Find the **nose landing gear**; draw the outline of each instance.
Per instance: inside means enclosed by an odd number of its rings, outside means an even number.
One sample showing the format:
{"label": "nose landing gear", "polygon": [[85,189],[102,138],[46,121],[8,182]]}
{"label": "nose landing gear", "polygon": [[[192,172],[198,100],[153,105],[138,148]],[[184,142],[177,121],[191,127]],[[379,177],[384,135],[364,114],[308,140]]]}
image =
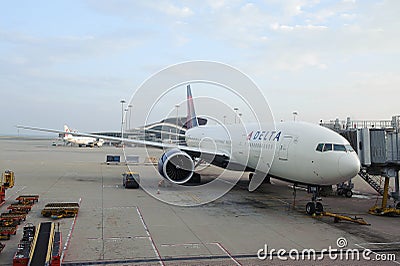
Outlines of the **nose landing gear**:
{"label": "nose landing gear", "polygon": [[319,215],[323,213],[323,204],[321,203],[321,199],[319,196],[319,192],[320,188],[318,187],[312,186],[308,186],[308,190],[307,188],[308,193],[312,193],[313,195],[311,201],[306,204],[306,213],[309,215],[315,215],[313,214]]}

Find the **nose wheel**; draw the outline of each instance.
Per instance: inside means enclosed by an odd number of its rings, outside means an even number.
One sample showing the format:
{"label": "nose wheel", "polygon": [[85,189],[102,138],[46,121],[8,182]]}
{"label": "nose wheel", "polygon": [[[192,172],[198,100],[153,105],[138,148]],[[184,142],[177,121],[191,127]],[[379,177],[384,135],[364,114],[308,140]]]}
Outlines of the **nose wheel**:
{"label": "nose wheel", "polygon": [[308,192],[313,194],[311,201],[306,204],[306,213],[309,215],[315,215],[313,214],[319,215],[323,213],[323,204],[319,201],[321,201],[321,199],[318,194],[319,190],[319,187],[308,187]]}
{"label": "nose wheel", "polygon": [[323,213],[323,204],[321,202],[317,201],[318,202],[308,202],[306,205],[306,213],[309,215],[317,214],[318,215]]}

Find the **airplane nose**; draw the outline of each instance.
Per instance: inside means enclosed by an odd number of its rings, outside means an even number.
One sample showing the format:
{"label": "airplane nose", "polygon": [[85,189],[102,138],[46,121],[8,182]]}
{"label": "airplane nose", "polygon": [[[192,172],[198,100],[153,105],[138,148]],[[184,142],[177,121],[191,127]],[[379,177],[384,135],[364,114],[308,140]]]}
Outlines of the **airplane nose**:
{"label": "airplane nose", "polygon": [[359,173],[360,169],[360,161],[357,155],[355,154],[346,154],[339,158],[338,165],[338,170],[341,176],[345,179],[350,179],[357,175]]}

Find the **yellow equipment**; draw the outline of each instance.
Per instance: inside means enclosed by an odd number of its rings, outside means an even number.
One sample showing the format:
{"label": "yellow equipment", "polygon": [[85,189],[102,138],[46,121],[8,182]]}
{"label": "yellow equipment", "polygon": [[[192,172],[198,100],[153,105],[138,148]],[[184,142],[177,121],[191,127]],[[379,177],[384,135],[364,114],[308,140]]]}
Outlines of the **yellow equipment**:
{"label": "yellow equipment", "polygon": [[[369,213],[375,215],[387,215],[389,216],[400,215],[400,208],[397,207],[395,208],[389,206],[388,208],[387,203],[389,195],[389,178],[387,177],[385,177],[384,189],[381,207],[376,205],[370,208]],[[399,206],[399,205],[400,204],[396,205]]]}
{"label": "yellow equipment", "polygon": [[5,202],[5,193],[6,189],[11,188],[14,186],[14,172],[9,170],[7,170],[2,174],[1,178],[0,187],[0,206],[4,204]]}
{"label": "yellow equipment", "polygon": [[332,217],[334,218],[334,222],[337,223],[341,221],[342,220],[351,222],[356,223],[363,225],[370,225],[370,224],[366,222],[363,218],[359,217],[354,217],[354,218],[349,216],[343,215],[327,212],[323,212],[324,217],[325,216]]}
{"label": "yellow equipment", "polygon": [[14,172],[9,170],[6,170],[2,175],[1,184],[5,189],[10,188],[12,188],[14,185]]}
{"label": "yellow equipment", "polygon": [[66,217],[75,217],[77,214],[79,210],[79,203],[75,202],[58,202],[56,203],[50,203],[46,204],[44,208],[41,212],[41,214],[45,217],[51,217],[55,219]]}

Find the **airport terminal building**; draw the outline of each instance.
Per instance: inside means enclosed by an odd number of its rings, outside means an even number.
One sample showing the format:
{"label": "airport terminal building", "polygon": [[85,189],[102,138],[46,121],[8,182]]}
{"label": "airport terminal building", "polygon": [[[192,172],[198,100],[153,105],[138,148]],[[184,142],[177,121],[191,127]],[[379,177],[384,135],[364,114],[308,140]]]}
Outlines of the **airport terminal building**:
{"label": "airport terminal building", "polygon": [[[183,117],[172,117],[137,128],[131,129],[125,129],[124,133],[124,137],[129,138],[142,140],[163,142],[168,141],[173,142],[184,143],[185,138],[184,138],[187,128],[187,116]],[[94,132],[93,134],[103,135],[108,136],[117,137],[121,137],[121,132]],[[207,119],[198,117],[198,121],[199,125],[207,125]]]}

